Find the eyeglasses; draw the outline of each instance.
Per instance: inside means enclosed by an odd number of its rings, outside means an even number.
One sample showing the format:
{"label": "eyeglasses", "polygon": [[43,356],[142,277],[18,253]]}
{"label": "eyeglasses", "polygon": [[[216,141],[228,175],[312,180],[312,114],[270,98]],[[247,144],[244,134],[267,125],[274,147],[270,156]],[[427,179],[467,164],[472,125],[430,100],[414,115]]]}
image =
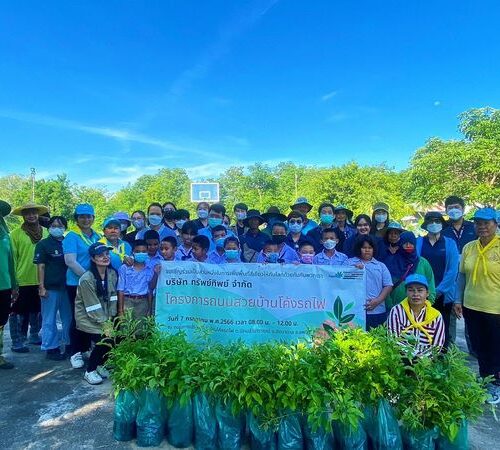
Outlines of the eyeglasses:
{"label": "eyeglasses", "polygon": [[298,219],[299,220],[292,219],[290,221],[289,219],[289,224],[301,224],[303,223],[302,220]]}

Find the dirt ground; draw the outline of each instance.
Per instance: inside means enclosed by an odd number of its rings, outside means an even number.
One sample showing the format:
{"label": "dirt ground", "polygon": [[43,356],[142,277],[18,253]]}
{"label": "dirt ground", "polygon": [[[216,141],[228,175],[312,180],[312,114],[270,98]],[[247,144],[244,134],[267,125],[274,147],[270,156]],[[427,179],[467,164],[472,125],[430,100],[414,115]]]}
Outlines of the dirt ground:
{"label": "dirt ground", "polygon": [[[56,362],[48,361],[38,347],[31,346],[28,354],[14,354],[10,352],[9,330],[5,330],[5,341],[6,357],[16,365],[15,369],[0,372],[0,448],[17,450],[24,449],[117,449],[138,448],[132,443],[121,443],[114,441],[112,436],[113,404],[110,381],[106,381],[100,386],[91,386],[83,380],[83,369],[75,370],[70,367],[69,361]],[[469,431],[470,448],[479,450],[490,449],[500,449],[500,422],[496,422],[491,410],[486,410],[484,415],[478,422],[470,424]],[[463,324],[459,322],[458,333],[458,345],[465,349],[465,343],[463,337]],[[165,441],[161,448],[172,448]],[[475,367],[475,361],[471,358],[471,365]]]}

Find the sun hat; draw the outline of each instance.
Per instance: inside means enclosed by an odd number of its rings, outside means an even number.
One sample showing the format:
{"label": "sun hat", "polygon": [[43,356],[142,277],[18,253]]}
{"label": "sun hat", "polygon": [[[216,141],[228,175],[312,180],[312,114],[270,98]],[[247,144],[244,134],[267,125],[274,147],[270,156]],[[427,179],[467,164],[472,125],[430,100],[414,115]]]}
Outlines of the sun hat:
{"label": "sun hat", "polygon": [[20,216],[24,214],[22,213],[27,210],[36,210],[39,215],[45,214],[49,212],[48,208],[44,206],[36,204],[32,202],[27,203],[27,204],[20,206],[16,208],[12,211],[12,214]]}
{"label": "sun hat", "polygon": [[280,212],[279,208],[275,206],[272,206],[268,208],[267,212],[261,215],[262,219],[263,218],[264,222],[269,223],[270,220],[275,219],[282,222],[286,221],[286,216]]}
{"label": "sun hat", "polygon": [[299,197],[294,204],[289,207],[293,210],[296,207],[300,205],[306,205],[308,208],[308,213],[312,208],[313,206],[309,203],[306,197]]}

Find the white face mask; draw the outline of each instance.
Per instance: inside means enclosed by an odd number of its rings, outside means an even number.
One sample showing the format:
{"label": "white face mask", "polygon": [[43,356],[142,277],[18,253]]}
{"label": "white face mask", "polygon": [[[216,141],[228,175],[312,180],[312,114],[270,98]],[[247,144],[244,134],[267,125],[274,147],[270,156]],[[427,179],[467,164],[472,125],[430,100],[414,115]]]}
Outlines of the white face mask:
{"label": "white face mask", "polygon": [[442,228],[442,224],[438,223],[429,223],[431,224],[427,225],[427,230],[429,233],[436,234],[441,232]]}
{"label": "white face mask", "polygon": [[336,241],[332,239],[327,239],[323,244],[324,248],[328,250],[331,250],[335,248],[337,243]]}
{"label": "white face mask", "polygon": [[382,214],[376,214],[375,216],[375,220],[379,223],[383,223],[387,221],[388,215],[385,213],[380,213]]}

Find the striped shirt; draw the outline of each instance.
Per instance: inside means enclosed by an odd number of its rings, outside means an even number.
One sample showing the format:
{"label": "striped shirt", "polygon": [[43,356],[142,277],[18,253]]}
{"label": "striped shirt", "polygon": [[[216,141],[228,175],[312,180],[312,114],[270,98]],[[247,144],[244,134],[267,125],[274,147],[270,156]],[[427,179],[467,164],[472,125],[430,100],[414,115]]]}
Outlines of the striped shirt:
{"label": "striped shirt", "polygon": [[[445,340],[445,331],[443,317],[440,315],[433,321],[423,327],[432,338],[432,345],[429,341],[425,333],[421,332],[418,328],[411,328],[405,332],[404,337],[406,341],[404,345],[410,346],[414,347],[414,355],[423,355],[430,352],[432,346],[441,348],[444,344]],[[387,321],[387,326],[390,332],[396,336],[401,336],[404,330],[412,325],[406,314],[401,303],[391,308]],[[423,322],[425,318],[427,308],[424,306],[417,317],[414,316],[416,322]],[[412,340],[407,338],[413,336]],[[410,341],[415,340],[414,344]]]}

